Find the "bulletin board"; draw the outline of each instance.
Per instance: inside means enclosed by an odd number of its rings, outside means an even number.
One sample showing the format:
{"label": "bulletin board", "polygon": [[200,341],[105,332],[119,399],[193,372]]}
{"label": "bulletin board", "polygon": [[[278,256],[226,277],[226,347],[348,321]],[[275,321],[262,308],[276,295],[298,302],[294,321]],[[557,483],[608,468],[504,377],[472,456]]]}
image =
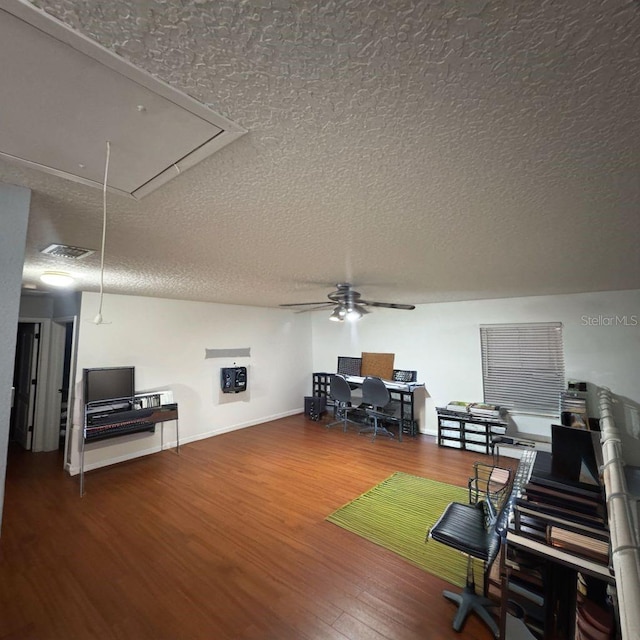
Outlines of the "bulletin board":
{"label": "bulletin board", "polygon": [[372,353],[362,352],[361,376],[373,376],[388,380],[392,380],[393,376],[394,362],[395,354],[391,353]]}

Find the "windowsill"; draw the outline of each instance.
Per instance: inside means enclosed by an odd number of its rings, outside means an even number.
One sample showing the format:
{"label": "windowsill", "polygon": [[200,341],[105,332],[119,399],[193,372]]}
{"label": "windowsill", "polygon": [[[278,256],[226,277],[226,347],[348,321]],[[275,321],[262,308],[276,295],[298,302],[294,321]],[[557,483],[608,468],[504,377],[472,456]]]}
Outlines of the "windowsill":
{"label": "windowsill", "polygon": [[556,413],[541,413],[531,412],[520,410],[507,410],[509,415],[514,416],[523,416],[543,418],[553,420],[560,420],[560,415]]}

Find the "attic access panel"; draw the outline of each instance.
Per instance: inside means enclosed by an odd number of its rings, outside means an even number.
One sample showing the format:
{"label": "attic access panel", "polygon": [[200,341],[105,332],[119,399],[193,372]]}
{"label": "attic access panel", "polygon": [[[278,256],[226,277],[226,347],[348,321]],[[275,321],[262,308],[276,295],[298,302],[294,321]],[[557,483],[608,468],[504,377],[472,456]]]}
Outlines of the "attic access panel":
{"label": "attic access panel", "polygon": [[0,129],[0,158],[95,187],[102,187],[107,139],[112,145],[108,180],[110,189],[138,198],[142,197],[245,133],[244,129],[141,70],[32,5],[16,0],[0,0],[0,86],[2,90],[2,119]]}

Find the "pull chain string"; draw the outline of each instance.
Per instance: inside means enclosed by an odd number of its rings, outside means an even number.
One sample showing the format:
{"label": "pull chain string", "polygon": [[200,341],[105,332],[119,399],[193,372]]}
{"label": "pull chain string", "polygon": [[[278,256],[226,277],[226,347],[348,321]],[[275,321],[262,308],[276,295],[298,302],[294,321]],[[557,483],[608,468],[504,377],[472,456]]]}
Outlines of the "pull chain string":
{"label": "pull chain string", "polygon": [[106,141],[106,157],[103,187],[103,222],[101,248],[100,280],[99,307],[95,322],[100,323],[102,320],[103,293],[104,283],[104,266],[105,250],[106,236],[107,214],[107,185],[110,155],[110,142]]}

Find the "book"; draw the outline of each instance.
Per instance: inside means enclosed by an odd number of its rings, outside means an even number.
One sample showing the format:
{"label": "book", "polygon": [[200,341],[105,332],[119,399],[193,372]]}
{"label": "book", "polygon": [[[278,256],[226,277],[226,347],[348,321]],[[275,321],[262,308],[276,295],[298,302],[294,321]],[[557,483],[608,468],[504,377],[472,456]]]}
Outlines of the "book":
{"label": "book", "polygon": [[[565,492],[567,496],[579,496],[588,497],[596,495],[601,495],[600,488],[585,484],[581,485],[577,483],[571,484],[567,481],[556,480],[551,477],[547,478],[544,478],[540,476],[532,476],[530,482],[533,484],[544,486],[551,488],[558,489]],[[536,453],[539,457],[540,454],[545,452],[540,451]]]}
{"label": "book", "polygon": [[547,498],[546,499],[565,502],[569,500],[574,504],[579,504],[594,508],[603,504],[603,498],[601,494],[595,494],[587,496],[572,494],[567,495],[566,491],[532,482],[528,482],[524,486],[522,490],[528,494]]}
{"label": "book", "polygon": [[547,540],[550,545],[590,558],[604,564],[608,564],[609,560],[609,543],[590,536],[572,531],[552,525],[547,528]]}
{"label": "book", "polygon": [[538,515],[539,517],[552,516],[563,518],[577,525],[580,524],[597,528],[604,528],[605,522],[603,516],[583,513],[564,507],[558,507],[535,501],[524,498],[516,498],[516,509],[530,509],[529,513]]}
{"label": "book", "polygon": [[505,560],[505,566],[509,567],[509,580],[517,580],[520,584],[529,585],[529,589],[541,591],[545,585],[540,571],[536,570],[521,570],[519,565],[511,561],[511,565]]}
{"label": "book", "polygon": [[551,508],[569,510],[586,516],[595,517],[604,520],[606,515],[605,506],[601,501],[594,501],[582,498],[578,499],[572,495],[567,495],[551,489],[552,493],[543,491],[537,491],[534,487],[529,487],[523,491],[522,498],[537,504],[546,505]]}
{"label": "book", "polygon": [[469,412],[473,415],[477,415],[491,417],[500,417],[501,411],[500,406],[491,404],[479,403],[471,403],[469,406]]}
{"label": "book", "polygon": [[469,407],[469,403],[464,402],[460,401],[450,401],[446,407],[447,410],[452,411],[464,413],[468,413]]}
{"label": "book", "polygon": [[585,618],[580,615],[580,611],[577,611],[576,622],[576,640],[610,640],[613,636],[614,627],[613,622],[607,631],[603,631],[589,623]]}
{"label": "book", "polygon": [[530,538],[546,542],[546,531],[547,523],[544,523],[538,520],[533,520],[526,516],[521,515],[520,513],[516,513],[515,524],[515,531],[519,534],[526,536]]}
{"label": "book", "polygon": [[610,637],[614,629],[615,625],[611,611],[603,608],[591,600],[587,598],[578,606],[578,620],[583,622],[585,626],[593,631],[595,630],[605,634]]}
{"label": "book", "polygon": [[559,547],[555,547],[536,540],[533,540],[509,530],[507,533],[507,542],[512,545],[527,549],[544,557],[557,560],[564,563],[570,567],[574,567],[578,570],[588,571],[595,576],[610,580],[612,575],[608,565],[574,553],[570,553]]}
{"label": "book", "polygon": [[538,528],[543,522],[544,525],[553,524],[560,526],[568,530],[573,531],[582,532],[604,540],[609,540],[609,531],[602,526],[595,526],[588,524],[578,522],[552,514],[544,514],[539,511],[530,509],[526,507],[517,507],[517,514],[521,521],[529,526],[535,526],[531,519],[538,522]]}

